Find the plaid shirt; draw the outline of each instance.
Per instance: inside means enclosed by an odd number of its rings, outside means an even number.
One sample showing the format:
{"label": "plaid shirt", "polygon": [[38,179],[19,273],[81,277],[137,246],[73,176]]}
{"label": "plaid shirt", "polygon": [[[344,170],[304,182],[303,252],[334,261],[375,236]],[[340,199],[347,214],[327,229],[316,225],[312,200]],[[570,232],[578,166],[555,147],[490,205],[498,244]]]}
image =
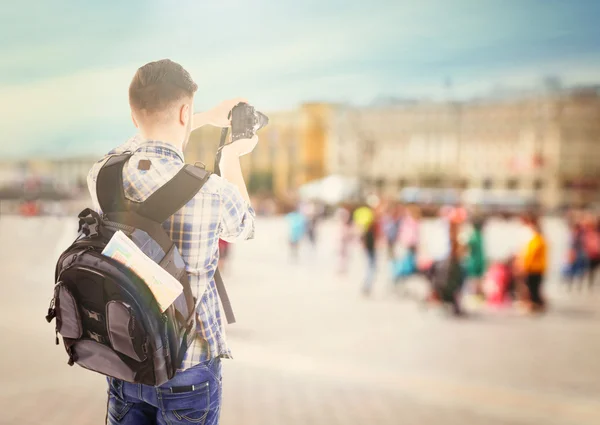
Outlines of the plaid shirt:
{"label": "plaid shirt", "polygon": [[[236,187],[219,176],[211,175],[200,191],[181,209],[162,225],[178,248],[186,264],[192,292],[198,301],[196,307],[198,320],[196,337],[190,346],[180,368],[183,370],[214,357],[232,358],[226,339],[214,276],[219,258],[218,243],[220,239],[230,242],[253,238],[255,212],[243,198]],[[133,201],[142,202],[160,187],[176,175],[184,165],[183,153],[172,145],[153,141],[143,141],[135,136],[123,145],[109,152],[107,156],[94,165],[88,175],[88,186],[96,211],[100,212],[96,191],[96,180],[100,169],[109,156],[129,151],[135,153],[123,168],[123,180],[126,197]],[[148,170],[138,170],[139,160],[148,160],[152,163]]]}

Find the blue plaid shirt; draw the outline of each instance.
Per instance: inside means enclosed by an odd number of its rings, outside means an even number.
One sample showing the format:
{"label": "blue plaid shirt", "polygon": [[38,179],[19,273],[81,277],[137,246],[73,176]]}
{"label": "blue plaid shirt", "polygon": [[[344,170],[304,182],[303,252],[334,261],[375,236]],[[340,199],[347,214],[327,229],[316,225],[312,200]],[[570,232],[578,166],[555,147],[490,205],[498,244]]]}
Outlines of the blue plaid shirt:
{"label": "blue plaid shirt", "polygon": [[[190,280],[191,291],[197,300],[197,334],[187,352],[180,369],[184,370],[214,357],[231,358],[231,353],[227,343],[214,276],[218,264],[219,254],[218,243],[220,239],[230,242],[253,238],[255,212],[241,195],[236,187],[219,176],[212,175],[193,199],[162,225],[182,254]],[[96,179],[101,167],[110,155],[118,154],[128,151],[135,152],[123,169],[123,180],[126,197],[134,202],[142,202],[155,191],[176,175],[184,165],[183,153],[170,144],[152,141],[144,141],[136,136],[121,146],[109,152],[107,156],[94,165],[88,175],[88,186],[95,210],[101,213],[96,192]],[[138,170],[139,160],[148,160],[152,163],[148,170]]]}

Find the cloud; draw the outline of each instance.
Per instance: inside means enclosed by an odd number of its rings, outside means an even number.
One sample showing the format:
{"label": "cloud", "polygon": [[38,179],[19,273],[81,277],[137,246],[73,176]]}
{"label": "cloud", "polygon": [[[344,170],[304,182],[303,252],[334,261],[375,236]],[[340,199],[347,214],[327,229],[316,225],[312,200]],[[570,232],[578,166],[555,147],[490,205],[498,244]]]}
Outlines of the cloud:
{"label": "cloud", "polygon": [[41,16],[29,14],[26,2],[12,4],[13,11],[0,17],[0,33],[7,42],[0,46],[0,127],[3,131],[2,155],[12,155],[57,150],[68,145],[69,149],[107,150],[134,131],[129,119],[127,88],[135,69],[147,61],[169,57],[187,67],[199,84],[196,107],[204,110],[226,97],[247,96],[263,110],[288,109],[306,100],[368,102],[378,96],[444,96],[443,81],[450,76],[454,82],[454,95],[465,96],[481,93],[497,83],[527,87],[547,73],[561,74],[566,82],[594,82],[600,68],[600,62],[596,57],[600,31],[592,16],[600,10],[599,5],[582,1],[568,3],[549,1],[542,6],[530,0],[501,2],[462,0],[454,2],[432,2],[386,1],[360,2],[307,0],[303,2],[179,1],[177,7],[167,0],[121,2],[114,10],[97,4],[88,10],[79,3],[62,0],[40,6]]}

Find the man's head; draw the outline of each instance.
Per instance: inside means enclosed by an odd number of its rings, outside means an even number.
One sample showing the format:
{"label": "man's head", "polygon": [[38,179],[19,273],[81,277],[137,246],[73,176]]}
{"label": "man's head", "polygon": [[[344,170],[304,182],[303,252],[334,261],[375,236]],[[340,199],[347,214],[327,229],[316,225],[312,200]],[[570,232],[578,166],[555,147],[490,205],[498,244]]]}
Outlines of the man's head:
{"label": "man's head", "polygon": [[532,212],[526,212],[521,216],[521,220],[524,225],[532,230],[537,233],[541,233],[541,228],[540,224],[539,217],[536,213]]}
{"label": "man's head", "polygon": [[192,126],[193,108],[193,100],[197,87],[190,75],[182,66],[168,59],[164,59],[155,62],[151,62],[139,68],[133,78],[129,88],[129,100],[134,123],[146,139],[170,142],[179,145],[183,149],[188,141]]}

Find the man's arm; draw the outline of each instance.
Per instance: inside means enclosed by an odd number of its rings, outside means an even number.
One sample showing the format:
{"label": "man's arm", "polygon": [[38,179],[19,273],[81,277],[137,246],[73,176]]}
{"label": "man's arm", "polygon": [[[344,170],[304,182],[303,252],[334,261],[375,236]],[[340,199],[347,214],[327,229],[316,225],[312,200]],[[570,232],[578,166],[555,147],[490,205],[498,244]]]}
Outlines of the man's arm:
{"label": "man's arm", "polygon": [[228,242],[233,242],[240,240],[250,239],[254,237],[254,230],[255,212],[250,204],[250,200],[242,172],[239,157],[252,151],[258,142],[258,137],[254,136],[252,139],[242,139],[227,145],[222,148],[220,164],[221,176],[227,182],[221,191],[221,233],[220,238]]}
{"label": "man's arm", "polygon": [[247,99],[243,98],[233,98],[235,99],[225,100],[210,110],[202,112],[196,113],[193,115],[192,130],[195,130],[206,125],[210,125],[223,128],[230,126],[229,113],[237,104],[242,102],[247,103]]}
{"label": "man's arm", "polygon": [[252,139],[241,139],[226,145],[222,148],[219,166],[221,172],[221,176],[238,188],[239,192],[246,201],[250,204],[250,200],[242,172],[239,158],[253,151],[258,142],[258,136],[255,135]]}
{"label": "man's arm", "polygon": [[241,168],[240,159],[239,155],[224,147],[222,151],[221,158],[219,165],[221,172],[221,176],[236,187],[246,202],[250,203],[250,200],[244,177]]}

